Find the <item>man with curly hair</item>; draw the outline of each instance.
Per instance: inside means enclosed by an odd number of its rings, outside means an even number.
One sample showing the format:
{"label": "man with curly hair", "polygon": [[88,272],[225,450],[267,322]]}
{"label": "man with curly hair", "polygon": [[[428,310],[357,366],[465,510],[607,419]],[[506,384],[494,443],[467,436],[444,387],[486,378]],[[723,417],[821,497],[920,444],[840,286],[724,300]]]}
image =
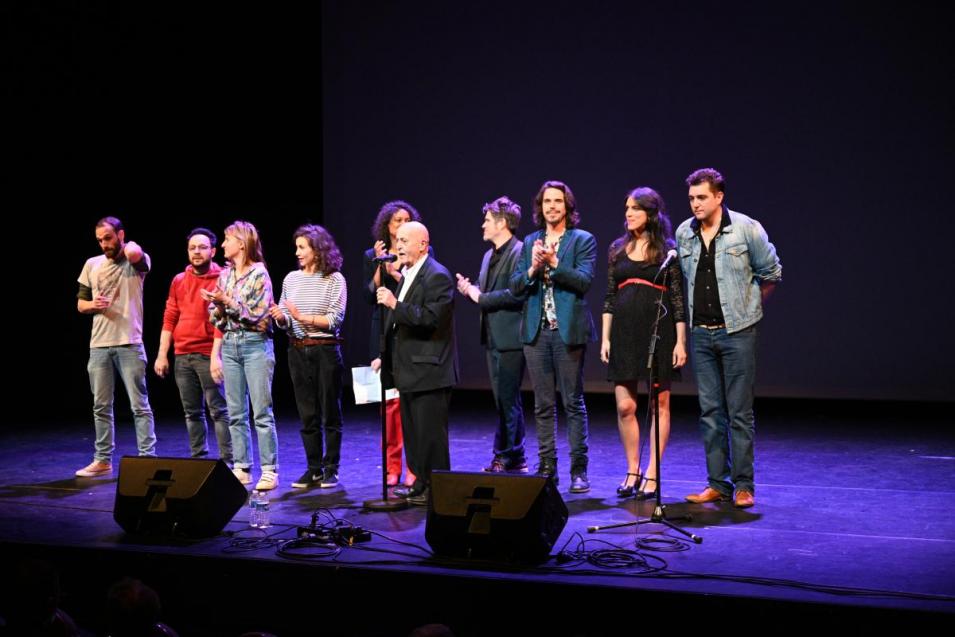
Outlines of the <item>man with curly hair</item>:
{"label": "man with curly hair", "polygon": [[534,202],[534,220],[539,228],[524,239],[519,265],[511,279],[511,293],[524,299],[522,334],[525,355],[535,398],[535,413],[539,458],[538,475],[558,481],[556,442],[556,393],[559,389],[567,421],[571,466],[571,493],[583,493],[591,490],[587,475],[589,423],[583,388],[583,369],[587,343],[596,341],[596,332],[586,296],[594,277],[596,261],[596,241],[592,234],[579,228],[580,216],[573,193],[567,184],[559,181],[547,181],[540,187]]}

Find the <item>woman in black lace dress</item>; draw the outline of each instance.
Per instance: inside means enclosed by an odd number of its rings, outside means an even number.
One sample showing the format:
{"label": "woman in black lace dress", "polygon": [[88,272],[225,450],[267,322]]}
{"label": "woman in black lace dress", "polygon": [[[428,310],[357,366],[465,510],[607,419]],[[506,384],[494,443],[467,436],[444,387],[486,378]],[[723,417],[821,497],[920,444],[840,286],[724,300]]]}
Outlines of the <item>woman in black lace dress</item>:
{"label": "woman in black lace dress", "polygon": [[614,384],[619,430],[627,461],[627,476],[617,489],[618,496],[645,498],[654,494],[657,474],[653,428],[650,432],[650,459],[645,473],[640,472],[639,424],[636,416],[638,383],[648,377],[646,366],[651,332],[657,309],[656,304],[662,289],[665,314],[660,324],[656,376],[659,382],[658,393],[661,457],[669,436],[670,422],[669,402],[671,381],[679,378],[679,370],[686,362],[686,331],[683,280],[679,259],[671,259],[665,271],[660,267],[670,249],[676,247],[662,197],[651,188],[641,187],[630,192],[626,200],[625,233],[610,246],[608,284],[602,318],[601,360],[608,364],[608,377]]}

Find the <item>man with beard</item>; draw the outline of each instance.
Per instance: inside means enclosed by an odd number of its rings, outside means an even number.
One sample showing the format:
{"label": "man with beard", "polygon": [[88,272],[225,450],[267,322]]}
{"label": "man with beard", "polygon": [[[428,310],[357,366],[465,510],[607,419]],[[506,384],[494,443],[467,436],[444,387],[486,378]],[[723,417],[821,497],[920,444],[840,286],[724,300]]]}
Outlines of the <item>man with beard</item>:
{"label": "man with beard", "polygon": [[95,437],[93,462],[75,472],[78,477],[94,477],[111,474],[114,446],[114,428],[113,409],[115,372],[119,373],[128,395],[134,418],[139,456],[155,456],[156,441],[153,414],[148,399],[146,383],[146,357],[142,339],[143,307],[143,286],[145,277],[150,268],[150,258],[136,242],[125,241],[125,232],[121,221],[114,217],[105,217],[96,223],[95,235],[103,254],[87,260],[78,279],[79,286],[77,306],[79,313],[93,315],[88,371],[93,398]]}
{"label": "man with beard", "polygon": [[519,266],[511,278],[511,293],[524,300],[522,334],[525,358],[534,393],[539,462],[537,475],[558,481],[556,439],[557,417],[555,393],[559,390],[566,415],[571,464],[571,493],[585,493],[591,489],[587,475],[588,461],[589,420],[584,397],[583,368],[587,344],[596,340],[596,333],[586,297],[594,276],[596,260],[596,241],[592,234],[579,228],[580,216],[575,197],[567,184],[559,181],[546,181],[535,196],[533,218],[539,229],[524,238]]}
{"label": "man with beard", "polygon": [[216,252],[216,236],[210,229],[196,227],[188,235],[187,251],[189,264],[184,271],[176,275],[171,283],[165,309],[158,353],[154,366],[155,373],[163,379],[169,372],[168,351],[174,342],[174,375],[183,406],[192,457],[203,457],[208,454],[206,409],[207,405],[211,414],[218,443],[219,458],[232,465],[232,450],[227,407],[223,386],[213,380],[210,370],[210,358],[214,337],[221,336],[214,328],[208,318],[208,304],[202,299],[199,289],[214,291],[221,267],[212,260]]}

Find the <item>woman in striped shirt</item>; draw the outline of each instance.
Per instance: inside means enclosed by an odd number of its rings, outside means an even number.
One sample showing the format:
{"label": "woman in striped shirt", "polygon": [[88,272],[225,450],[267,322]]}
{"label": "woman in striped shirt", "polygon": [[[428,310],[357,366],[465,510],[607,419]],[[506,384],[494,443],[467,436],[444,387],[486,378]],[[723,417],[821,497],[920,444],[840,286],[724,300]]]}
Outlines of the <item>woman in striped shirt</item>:
{"label": "woman in striped shirt", "polygon": [[293,235],[296,255],[300,269],[289,273],[284,279],[279,303],[269,310],[279,328],[287,330],[289,339],[288,362],[298,411],[302,422],[301,435],[307,461],[307,470],[291,486],[296,489],[317,486],[328,488],[338,485],[342,427],[341,395],[344,366],[340,348],[339,331],[344,318],[347,296],[345,280],[340,271],[343,258],[332,236],[321,226],[308,224],[299,227]]}

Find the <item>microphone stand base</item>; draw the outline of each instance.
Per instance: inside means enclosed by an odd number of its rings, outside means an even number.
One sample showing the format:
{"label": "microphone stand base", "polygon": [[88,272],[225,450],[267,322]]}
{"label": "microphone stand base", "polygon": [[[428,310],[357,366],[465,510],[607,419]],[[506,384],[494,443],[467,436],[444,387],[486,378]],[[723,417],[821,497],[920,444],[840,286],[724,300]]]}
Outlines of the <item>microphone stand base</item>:
{"label": "microphone stand base", "polygon": [[364,501],[363,507],[366,511],[377,512],[390,512],[402,510],[408,508],[408,504],[406,500],[401,498],[395,498],[391,499],[373,499]]}

